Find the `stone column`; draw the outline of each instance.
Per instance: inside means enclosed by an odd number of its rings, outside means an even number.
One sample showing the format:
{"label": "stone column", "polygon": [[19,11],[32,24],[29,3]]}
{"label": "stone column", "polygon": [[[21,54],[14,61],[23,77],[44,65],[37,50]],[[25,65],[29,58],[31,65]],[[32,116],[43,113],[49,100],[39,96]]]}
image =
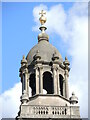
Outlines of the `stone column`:
{"label": "stone column", "polygon": [[35,69],[36,73],[35,71],[36,75],[36,94],[39,94],[39,71],[37,66]]}
{"label": "stone column", "polygon": [[44,67],[39,67],[39,93],[43,94],[43,70],[42,72],[43,68]]}
{"label": "stone column", "polygon": [[61,94],[60,91],[60,87],[59,74],[59,70],[57,70],[57,94],[60,95]]}
{"label": "stone column", "polygon": [[29,98],[29,84],[28,81],[29,83],[28,76],[28,69],[26,67],[25,74],[25,89],[28,96]]}
{"label": "stone column", "polygon": [[27,85],[27,91],[29,97],[29,76],[28,74]]}
{"label": "stone column", "polygon": [[65,94],[66,90],[65,92],[65,79],[63,77],[63,96],[66,97]]}
{"label": "stone column", "polygon": [[23,76],[22,79],[22,93],[21,100],[23,104],[26,104],[29,98],[27,88],[27,74],[29,74],[24,71],[22,75]]}
{"label": "stone column", "polygon": [[57,94],[57,81],[56,76],[57,78],[56,69],[57,68],[53,67],[53,82],[54,90],[54,94]]}
{"label": "stone column", "polygon": [[70,68],[69,67],[70,64],[66,56],[65,58],[64,64],[65,66],[65,96],[68,100],[69,99],[69,95],[68,84],[68,80]]}
{"label": "stone column", "polygon": [[28,73],[27,64],[27,59],[26,61],[25,57],[24,55],[22,61],[21,59],[21,64],[20,73],[22,84],[22,93],[21,100],[23,104],[27,104],[25,103],[27,102],[29,98],[28,94],[27,90],[28,92],[27,87],[27,80],[28,76],[27,78]]}
{"label": "stone column", "polygon": [[69,77],[68,71],[69,70],[65,69],[65,97],[69,99],[69,94],[68,81],[68,75]]}
{"label": "stone column", "polygon": [[29,94],[28,93],[28,86],[29,88],[28,83],[28,70],[26,68],[24,72],[22,75],[23,76],[22,79],[22,93],[23,95],[25,90],[25,93]]}

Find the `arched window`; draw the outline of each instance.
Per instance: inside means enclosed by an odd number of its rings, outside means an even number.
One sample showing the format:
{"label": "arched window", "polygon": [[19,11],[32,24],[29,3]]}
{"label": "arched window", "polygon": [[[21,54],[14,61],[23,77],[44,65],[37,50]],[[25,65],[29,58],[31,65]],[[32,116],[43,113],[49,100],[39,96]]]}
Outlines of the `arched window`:
{"label": "arched window", "polygon": [[43,75],[43,90],[44,88],[47,92],[47,94],[53,94],[53,83],[52,74],[49,72],[44,72]]}
{"label": "arched window", "polygon": [[63,77],[60,73],[59,77],[60,89],[60,93],[63,97]]}
{"label": "arched window", "polygon": [[35,74],[34,73],[30,75],[30,86],[32,90],[32,96],[36,94],[36,85]]}

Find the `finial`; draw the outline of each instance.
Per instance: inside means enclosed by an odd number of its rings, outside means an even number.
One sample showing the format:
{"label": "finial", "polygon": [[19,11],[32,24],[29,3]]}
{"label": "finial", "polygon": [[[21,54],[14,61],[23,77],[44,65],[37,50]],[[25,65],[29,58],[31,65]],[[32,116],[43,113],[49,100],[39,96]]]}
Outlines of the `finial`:
{"label": "finial", "polygon": [[64,64],[69,66],[70,64],[66,56],[65,59]]}
{"label": "finial", "polygon": [[46,28],[47,29],[44,25],[46,21],[46,17],[43,15],[47,13],[46,12],[42,10],[41,11],[39,14],[41,15],[39,19],[41,24],[41,27],[39,28],[41,31],[41,32],[38,36],[38,42],[41,42],[39,41],[44,40],[49,41],[49,37],[45,32]]}
{"label": "finial", "polygon": [[52,60],[56,61],[60,59],[59,58],[55,49],[52,59]]}
{"label": "finial", "polygon": [[55,49],[54,54],[56,54],[56,50]]}
{"label": "finial", "polygon": [[39,18],[41,25],[45,25],[44,24],[46,21],[46,17],[43,15],[47,13],[46,12],[42,10],[41,11],[39,14],[41,14],[41,17]]}
{"label": "finial", "polygon": [[39,50],[37,50],[36,52],[38,55],[39,51]]}
{"label": "finial", "polygon": [[76,97],[74,92],[72,92],[72,95],[69,99],[71,104],[75,104],[78,103],[78,97]]}
{"label": "finial", "polygon": [[74,91],[73,90],[72,95],[75,95]]}
{"label": "finial", "polygon": [[65,57],[65,61],[63,63],[65,66],[65,70],[66,68],[69,72],[70,70],[69,66],[70,64],[68,60],[67,57]]}
{"label": "finial", "polygon": [[23,59],[25,59],[25,55],[23,55]]}
{"label": "finial", "polygon": [[26,64],[27,62],[26,57],[25,59],[25,55],[23,55],[23,57],[21,61],[21,64]]}
{"label": "finial", "polygon": [[40,60],[41,58],[40,53],[39,55],[39,50],[37,50],[35,55],[33,57],[34,60]]}
{"label": "finial", "polygon": [[68,60],[67,57],[68,56],[65,56],[65,60]]}

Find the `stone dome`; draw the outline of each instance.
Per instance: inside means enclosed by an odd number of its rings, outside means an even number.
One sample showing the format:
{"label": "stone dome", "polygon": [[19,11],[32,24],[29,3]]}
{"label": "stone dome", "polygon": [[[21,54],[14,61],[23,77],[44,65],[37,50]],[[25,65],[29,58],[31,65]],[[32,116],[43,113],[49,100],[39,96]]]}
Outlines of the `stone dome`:
{"label": "stone dome", "polygon": [[41,55],[41,60],[45,62],[51,62],[52,60],[53,54],[56,53],[56,54],[59,58],[59,61],[62,62],[63,62],[62,56],[61,55],[57,49],[47,41],[45,40],[40,40],[42,41],[38,42],[38,44],[33,47],[29,52],[26,58],[29,65],[30,64],[31,64],[33,60],[33,58],[35,55],[38,50],[39,52],[40,57]]}

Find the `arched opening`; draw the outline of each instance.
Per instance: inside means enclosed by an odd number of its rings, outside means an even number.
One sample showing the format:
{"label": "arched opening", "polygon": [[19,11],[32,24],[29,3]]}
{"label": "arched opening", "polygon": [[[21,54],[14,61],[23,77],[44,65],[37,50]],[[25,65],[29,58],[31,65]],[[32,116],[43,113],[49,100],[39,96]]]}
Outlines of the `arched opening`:
{"label": "arched opening", "polygon": [[60,89],[60,93],[63,97],[63,77],[60,73],[59,77]]}
{"label": "arched opening", "polygon": [[44,72],[43,75],[43,90],[44,88],[47,92],[47,94],[53,94],[53,83],[52,74],[49,72]]}
{"label": "arched opening", "polygon": [[34,73],[30,75],[30,86],[32,90],[32,96],[36,94],[36,85],[35,74]]}

